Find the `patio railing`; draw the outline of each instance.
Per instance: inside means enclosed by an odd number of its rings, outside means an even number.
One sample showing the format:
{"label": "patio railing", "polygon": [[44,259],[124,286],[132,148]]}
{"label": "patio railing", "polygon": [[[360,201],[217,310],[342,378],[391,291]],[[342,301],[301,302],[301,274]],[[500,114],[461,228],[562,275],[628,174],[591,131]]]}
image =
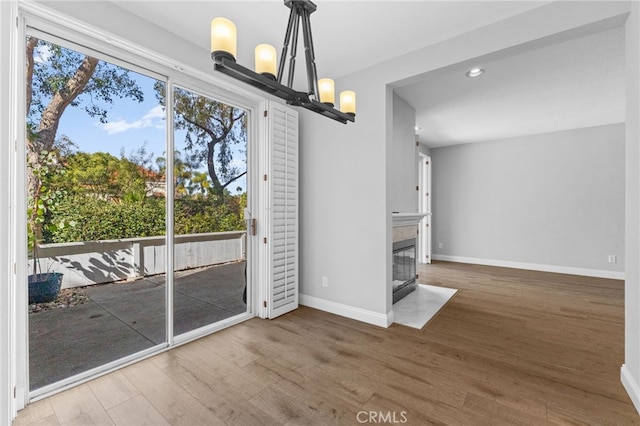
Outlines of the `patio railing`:
{"label": "patio railing", "polygon": [[[60,272],[64,274],[62,289],[117,281],[166,273],[166,240],[164,236],[153,237],[39,245],[40,266],[42,271]],[[246,231],[226,232],[180,235],[174,236],[174,270],[183,270],[242,260],[245,259]],[[29,271],[32,271],[32,260],[29,260]]]}

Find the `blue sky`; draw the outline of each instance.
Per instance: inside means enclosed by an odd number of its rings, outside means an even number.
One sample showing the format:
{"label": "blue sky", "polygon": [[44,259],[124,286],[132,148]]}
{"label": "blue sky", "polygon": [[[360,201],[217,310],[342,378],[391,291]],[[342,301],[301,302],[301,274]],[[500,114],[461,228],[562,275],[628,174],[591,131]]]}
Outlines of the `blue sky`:
{"label": "blue sky", "polygon": [[[144,101],[140,103],[129,98],[121,99],[115,98],[112,105],[106,103],[107,115],[107,123],[100,123],[99,119],[90,117],[82,105],[77,107],[67,107],[60,121],[57,137],[66,136],[77,145],[76,150],[87,152],[107,152],[119,158],[123,149],[127,157],[145,145],[147,155],[153,153],[152,160],[155,166],[155,159],[161,156],[165,156],[165,112],[156,99],[154,87],[155,79],[130,71],[129,75],[137,82],[144,94]],[[243,176],[227,188],[234,194],[237,187],[243,188],[242,193],[246,188],[246,180]],[[175,135],[175,148],[181,152],[184,147],[184,131]],[[244,162],[245,153],[234,152],[234,162]],[[240,148],[246,151],[246,146]],[[204,166],[200,171],[205,171]]]}
{"label": "blue sky", "polygon": [[147,152],[154,154],[154,159],[160,156],[164,156],[165,148],[165,124],[163,108],[158,104],[153,87],[155,80],[130,71],[130,76],[134,78],[144,93],[144,101],[140,103],[131,99],[114,99],[113,105],[107,105],[107,123],[103,124],[96,118],[90,117],[82,107],[68,107],[61,118],[58,133],[58,137],[65,135],[78,146],[78,151],[91,152],[107,152],[119,158],[122,148],[124,148],[127,156],[141,147],[146,143]]}

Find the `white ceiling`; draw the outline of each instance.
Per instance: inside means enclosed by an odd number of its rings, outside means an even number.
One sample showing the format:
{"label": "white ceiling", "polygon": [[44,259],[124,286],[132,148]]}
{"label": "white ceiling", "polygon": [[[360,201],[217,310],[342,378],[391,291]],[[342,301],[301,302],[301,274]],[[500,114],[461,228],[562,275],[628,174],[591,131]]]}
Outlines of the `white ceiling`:
{"label": "white ceiling", "polygon": [[[403,1],[395,0],[379,1],[313,0],[318,9],[311,16],[311,21],[318,76],[336,78],[418,49],[532,9],[548,2],[532,1]],[[290,9],[285,7],[282,0],[242,1],[219,1],[215,0],[199,1],[154,1],[112,0],[115,4],[205,49],[210,50],[210,20],[216,17],[225,17],[233,21],[237,28],[237,61],[252,68],[255,45],[262,43],[273,44],[280,55]],[[297,65],[300,74],[304,74],[304,51],[301,44],[303,38],[300,33],[300,46],[298,50]]]}
{"label": "white ceiling", "polygon": [[492,140],[622,122],[625,118],[624,45],[624,29],[620,27],[533,50],[488,63],[477,63],[486,71],[483,75],[473,79],[466,77],[467,68],[454,69],[445,74],[425,78],[424,80],[395,90],[398,94],[416,109],[416,122],[420,141],[431,147]]}
{"label": "white ceiling", "polygon": [[[556,44],[481,65],[487,72],[475,80],[464,77],[465,69],[453,70],[449,73],[427,74],[422,80],[395,90],[415,108],[419,139],[431,147],[488,140],[624,121],[623,32],[619,29]],[[315,0],[318,9],[311,17],[318,76],[336,78],[530,10],[550,2],[516,1],[341,1]],[[260,43],[271,43],[280,53],[289,12],[281,0],[245,1],[114,1],[118,6],[151,22],[208,51],[210,19],[221,15],[235,22],[238,34],[238,62],[252,68],[254,46]],[[297,89],[304,89],[304,51],[300,45],[297,64]]]}

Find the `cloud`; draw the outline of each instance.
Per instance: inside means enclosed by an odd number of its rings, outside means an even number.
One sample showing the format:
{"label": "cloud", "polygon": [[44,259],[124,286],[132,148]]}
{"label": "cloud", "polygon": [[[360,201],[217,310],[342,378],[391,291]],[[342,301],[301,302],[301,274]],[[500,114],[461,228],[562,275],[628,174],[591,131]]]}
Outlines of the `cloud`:
{"label": "cloud", "polygon": [[235,154],[234,152],[234,157],[231,162],[230,161],[229,167],[234,167],[241,171],[246,169],[246,158],[243,154],[236,152]]}
{"label": "cloud", "polygon": [[165,113],[164,109],[161,105],[157,105],[149,111],[142,119],[145,120],[160,119],[164,119],[165,117]]}
{"label": "cloud", "polygon": [[110,135],[121,133],[133,129],[152,128],[164,128],[164,124],[162,121],[165,117],[165,113],[163,107],[160,105],[156,105],[142,117],[136,120],[130,122],[124,119],[112,121],[104,124],[98,124],[99,127]]}
{"label": "cloud", "polygon": [[53,53],[48,45],[40,45],[35,48],[34,62],[44,64],[48,63],[52,55],[53,57]]}

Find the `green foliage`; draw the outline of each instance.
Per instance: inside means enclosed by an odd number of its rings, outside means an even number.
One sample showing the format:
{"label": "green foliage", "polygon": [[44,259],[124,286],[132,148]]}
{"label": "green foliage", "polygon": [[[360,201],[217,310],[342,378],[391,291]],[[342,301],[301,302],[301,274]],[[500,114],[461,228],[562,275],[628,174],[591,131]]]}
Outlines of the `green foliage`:
{"label": "green foliage", "polygon": [[211,232],[219,232],[239,230],[245,230],[244,213],[244,209],[246,206],[246,192],[245,194],[234,196],[226,195],[224,203],[212,202],[211,198],[184,198],[175,200],[175,234],[187,234]]}
{"label": "green foliage", "polygon": [[[44,210],[39,220],[43,224],[42,231],[43,242],[56,243],[146,237],[165,235],[166,198],[146,195],[146,183],[163,179],[165,162],[159,160],[160,172],[156,173],[124,157],[119,158],[106,153],[91,153],[79,152],[70,154],[62,160],[53,157],[52,162],[56,167],[48,166],[42,170],[47,172],[44,203],[55,197],[52,207]],[[218,195],[211,192],[206,173],[193,172],[186,162],[176,161],[177,194],[175,200],[175,233],[182,234],[219,232],[245,229],[244,212],[246,205],[246,194],[232,195],[226,192],[223,200],[217,199]],[[35,172],[39,177],[43,172]]]}
{"label": "green foliage", "polygon": [[116,202],[87,195],[73,195],[63,200],[53,219],[61,221],[72,221],[78,224],[74,227],[65,227],[47,235],[47,242],[53,243],[104,240],[165,235],[165,200],[161,198],[147,198],[144,203],[136,202]]}
{"label": "green foliage", "polygon": [[76,224],[72,221],[68,222],[60,218],[56,220],[52,219],[67,195],[67,191],[63,188],[56,187],[53,182],[64,176],[65,171],[59,161],[57,152],[43,150],[37,158],[27,164],[34,181],[34,185],[37,190],[29,194],[27,204],[28,246],[34,260],[34,269],[33,274],[35,275],[39,266],[37,248],[45,233],[55,232],[59,229],[67,228]]}
{"label": "green foliage", "polygon": [[[58,228],[46,234],[46,241],[53,243],[73,242],[157,236],[165,235],[165,199],[160,197],[147,198],[142,202],[117,202],[88,195],[75,194],[68,197],[61,202],[53,217],[54,222],[76,222],[77,226]],[[219,232],[245,229],[244,212],[246,205],[246,194],[234,196],[226,195],[224,204],[215,203],[204,197],[180,199],[175,199],[175,234]]]}
{"label": "green foliage", "polygon": [[156,178],[152,172],[140,166],[125,158],[118,158],[110,154],[101,152],[93,153],[78,152],[69,156],[65,159],[67,173],[64,179],[57,182],[60,186],[66,188],[68,192],[79,194],[90,194],[100,198],[113,198],[117,200],[142,201],[146,194],[146,180]]}
{"label": "green foliage", "polygon": [[[190,161],[188,156],[183,156],[180,151],[175,150],[173,159],[174,163],[173,177],[175,182],[175,197],[183,197],[198,194],[204,195],[208,193],[207,189],[211,187],[207,179],[207,175],[196,171],[198,166]],[[156,162],[159,169],[159,174],[166,176],[166,157],[157,157]],[[199,175],[204,175],[204,182],[203,182]]]}

